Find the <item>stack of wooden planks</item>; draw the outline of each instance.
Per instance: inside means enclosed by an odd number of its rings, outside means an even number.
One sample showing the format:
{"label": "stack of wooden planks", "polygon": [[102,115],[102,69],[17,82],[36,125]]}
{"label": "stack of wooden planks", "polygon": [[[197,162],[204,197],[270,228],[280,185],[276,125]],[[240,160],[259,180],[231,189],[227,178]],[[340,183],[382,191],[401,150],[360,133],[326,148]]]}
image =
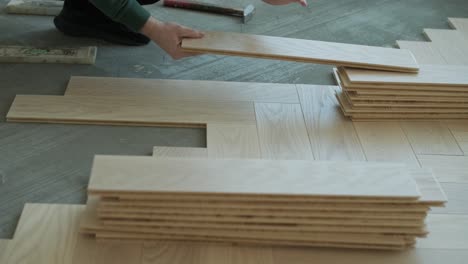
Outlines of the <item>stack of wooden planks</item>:
{"label": "stack of wooden planks", "polygon": [[341,108],[345,115],[351,117],[354,121],[363,120],[406,119],[459,119],[468,118],[468,67],[460,65],[421,65],[419,73],[399,73],[338,67],[335,71],[335,77],[342,89],[337,95]]}
{"label": "stack of wooden planks", "polygon": [[424,237],[427,233],[424,220],[431,205],[441,205],[438,201],[425,200],[409,170],[404,165],[392,163],[338,162],[295,160],[181,159],[127,156],[96,156],[88,188],[88,203],[80,224],[81,231],[103,239],[134,240],[173,240],[215,242],[284,246],[304,246],[398,250],[413,247],[416,237]]}

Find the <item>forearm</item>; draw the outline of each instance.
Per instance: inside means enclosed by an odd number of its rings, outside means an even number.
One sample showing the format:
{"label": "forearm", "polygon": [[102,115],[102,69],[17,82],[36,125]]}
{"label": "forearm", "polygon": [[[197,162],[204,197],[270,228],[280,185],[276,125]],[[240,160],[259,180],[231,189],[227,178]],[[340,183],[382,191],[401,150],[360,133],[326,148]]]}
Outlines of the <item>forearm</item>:
{"label": "forearm", "polygon": [[111,19],[115,21],[119,22],[125,25],[133,30],[137,32],[141,30],[150,17],[150,13],[145,9],[135,0],[89,0],[92,4],[96,6],[102,12]]}

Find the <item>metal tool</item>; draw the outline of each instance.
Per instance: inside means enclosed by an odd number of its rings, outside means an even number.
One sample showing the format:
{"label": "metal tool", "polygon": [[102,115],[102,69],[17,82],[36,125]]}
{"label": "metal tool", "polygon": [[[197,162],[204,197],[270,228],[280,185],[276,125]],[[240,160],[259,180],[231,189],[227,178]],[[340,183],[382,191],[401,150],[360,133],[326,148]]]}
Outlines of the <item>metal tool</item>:
{"label": "metal tool", "polygon": [[218,5],[207,3],[185,0],[164,0],[162,5],[169,7],[180,8],[201,11],[233,16],[242,18],[242,22],[245,23],[250,20],[255,12],[255,7],[251,4],[242,9],[238,8],[225,7]]}

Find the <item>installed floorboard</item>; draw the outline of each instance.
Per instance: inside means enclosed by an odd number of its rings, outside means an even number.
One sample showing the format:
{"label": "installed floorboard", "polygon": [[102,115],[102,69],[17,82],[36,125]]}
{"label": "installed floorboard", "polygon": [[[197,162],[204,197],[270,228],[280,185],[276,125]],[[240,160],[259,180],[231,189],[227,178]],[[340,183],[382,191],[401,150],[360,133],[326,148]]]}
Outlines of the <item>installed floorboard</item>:
{"label": "installed floorboard", "polygon": [[208,156],[208,152],[206,148],[186,147],[173,147],[155,146],[153,149],[153,157],[159,157],[157,158],[163,157],[176,158],[180,157],[193,158],[207,158]]}
{"label": "installed floorboard", "polygon": [[[391,164],[348,162],[320,162],[284,160],[217,160],[189,159],[160,160],[149,157],[111,156],[96,156],[94,162],[88,189],[88,193],[113,193],[117,192],[130,193],[140,192],[148,194],[161,192],[170,194],[181,192],[185,194],[198,193],[232,195],[260,195],[276,194],[282,196],[299,196],[364,197],[390,197],[394,199],[413,199],[420,196],[414,181],[399,164]],[[341,178],[346,178],[346,184],[339,182]],[[356,187],[350,189],[351,184]],[[376,183],[377,177],[381,180]],[[372,177],[368,177],[371,171]]]}
{"label": "installed floorboard", "polygon": [[145,241],[144,241],[142,246],[141,257],[141,263],[144,264],[170,263],[177,264],[187,264],[191,263],[195,264],[202,263],[207,263],[205,262],[200,262],[202,257],[201,254],[201,250],[205,248],[209,248],[209,245],[203,245],[186,242],[177,243],[177,242],[146,241]]}
{"label": "installed floorboard", "polygon": [[397,40],[397,46],[402,49],[406,49],[411,51],[415,57],[417,62],[420,64],[448,64],[436,49],[434,49],[433,44],[428,42],[414,41],[409,41]]}
{"label": "installed floorboard", "polygon": [[201,39],[185,39],[182,43],[182,48],[188,51],[254,57],[288,60],[304,62],[319,63],[343,66],[409,72],[417,72],[418,66],[411,52],[404,50],[400,50],[388,48],[364,46],[349,44],[277,37],[221,32],[205,32],[205,36]]}
{"label": "installed floorboard", "polygon": [[334,93],[338,87],[334,86],[321,86],[299,85],[297,87],[301,102],[302,109],[314,157],[318,160],[366,160],[360,143],[352,122],[348,119],[344,117],[339,109]]}
{"label": "installed floorboard", "polygon": [[135,241],[108,241],[104,243],[96,243],[96,254],[95,263],[98,264],[102,263],[105,264],[119,264],[138,263],[142,263],[142,249],[143,243]]}
{"label": "installed floorboard", "polygon": [[447,121],[446,124],[455,138],[461,148],[466,156],[468,156],[468,122],[466,121],[452,122],[454,121]]}
{"label": "installed floorboard", "polygon": [[300,104],[289,104],[255,103],[255,108],[259,141],[262,157],[265,159],[314,159],[310,143]]}
{"label": "installed floorboard", "polygon": [[257,125],[221,125],[213,124],[215,125],[207,124],[207,145],[208,157],[213,158],[260,158],[261,156],[257,132]]}
{"label": "installed floorboard", "polygon": [[423,168],[430,168],[433,170],[436,177],[441,183],[468,183],[468,157],[464,156],[456,156],[434,155],[418,155],[419,162]]}
{"label": "installed floorboard", "polygon": [[350,250],[320,249],[316,249],[304,250],[292,248],[274,251],[274,263],[279,264],[284,263],[307,264],[314,260],[319,260],[324,263],[343,263],[352,264],[371,263],[392,264],[396,263],[403,264],[441,264],[449,262],[455,264],[464,264],[468,255],[468,250],[429,249],[411,249],[401,252]]}
{"label": "installed floorboard", "polygon": [[448,202],[444,208],[433,208],[432,213],[453,214],[464,214],[468,215],[468,183],[460,183],[441,183],[441,185],[448,198]]}
{"label": "installed floorboard", "polygon": [[156,100],[151,98],[97,97],[38,96],[17,95],[7,116],[7,121],[27,122],[62,123],[95,124],[133,125],[152,126],[176,125],[185,126],[204,126],[208,123],[255,125],[255,118],[253,104],[246,102],[209,102],[175,101]]}
{"label": "installed floorboard", "polygon": [[188,80],[176,80],[154,79],[132,78],[90,77],[74,76],[70,78],[65,95],[68,96],[106,96],[129,97],[135,96],[146,97],[155,97],[161,99],[172,99],[181,100],[185,99],[207,101],[245,101],[295,103],[300,102],[294,84],[257,83],[249,82],[232,82],[210,81]]}
{"label": "installed floorboard", "polygon": [[408,73],[398,73],[382,71],[377,71],[361,69],[354,69],[346,68],[345,73],[351,83],[356,85],[367,84],[378,84],[384,83],[388,85],[400,85],[404,84],[413,85],[429,85],[434,86],[438,85],[445,86],[468,86],[468,76],[466,73],[468,70],[468,66],[452,65],[421,65],[418,74]]}
{"label": "installed floorboard", "polygon": [[437,214],[430,214],[427,219],[428,227],[430,231],[430,235],[426,238],[422,239],[418,239],[417,248],[447,249],[461,249],[468,250],[468,227],[468,215]]}
{"label": "installed floorboard", "polygon": [[435,29],[424,29],[424,33],[428,39],[432,41],[433,47],[438,50],[448,64],[455,65],[468,65],[468,38],[459,32],[455,30]]}
{"label": "installed floorboard", "polygon": [[58,264],[71,263],[74,255],[74,251],[77,241],[79,225],[79,217],[84,210],[84,206],[70,205],[64,205],[26,204],[21,217],[13,240],[6,247],[2,264],[33,263],[43,263]]}
{"label": "installed floorboard", "polygon": [[372,161],[382,161],[403,162],[412,167],[419,167],[419,164],[408,140],[398,122],[360,122],[354,124],[363,147],[367,160]]}
{"label": "installed floorboard", "polygon": [[449,24],[452,28],[457,30],[457,31],[466,35],[468,35],[468,19],[466,18],[448,18],[448,22]]}
{"label": "installed floorboard", "polygon": [[464,155],[454,138],[451,132],[443,122],[413,122],[405,121],[400,123],[410,142],[414,151],[416,154],[445,155]]}

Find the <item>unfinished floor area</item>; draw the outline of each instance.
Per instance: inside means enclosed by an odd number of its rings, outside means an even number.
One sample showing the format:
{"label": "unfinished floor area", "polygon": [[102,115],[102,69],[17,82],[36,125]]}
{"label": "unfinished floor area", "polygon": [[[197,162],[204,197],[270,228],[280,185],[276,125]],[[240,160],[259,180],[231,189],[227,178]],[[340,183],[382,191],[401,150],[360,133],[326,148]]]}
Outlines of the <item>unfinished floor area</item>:
{"label": "unfinished floor area", "polygon": [[[343,117],[333,93],[336,88],[331,66],[248,58],[207,55],[174,61],[153,44],[143,47],[123,47],[88,39],[78,39],[64,36],[55,30],[50,16],[8,15],[2,9],[8,1],[0,0],[0,45],[39,45],[43,47],[97,45],[98,51],[95,65],[23,64],[0,64],[0,240],[12,238],[25,203],[49,203],[84,204],[92,160],[95,154],[114,155],[156,155],[160,152],[169,157],[172,151],[196,151],[195,157],[205,155],[255,158],[375,161],[403,162],[412,167],[432,168],[448,199],[447,207],[431,211],[431,225],[450,232],[435,232],[436,239],[422,244],[426,249],[436,249],[433,260],[444,261],[443,256],[455,256],[454,260],[463,261],[468,253],[468,206],[468,121],[384,122],[353,122]],[[227,140],[220,127],[193,128],[149,127],[5,123],[5,116],[16,94],[64,95],[71,76],[123,77],[132,78],[229,81],[291,84],[291,95],[255,104],[251,123],[244,129],[232,130]],[[153,15],[163,20],[170,20],[203,30],[227,31],[378,46],[394,46],[397,40],[414,41],[437,41],[423,35],[423,29],[428,28],[450,30],[447,17],[468,17],[468,2],[460,0],[442,1],[430,0],[394,1],[382,0],[372,1],[356,0],[314,1],[305,9],[298,6],[278,7],[268,6],[259,1],[238,0],[238,6],[253,2],[257,8],[255,16],[246,25],[236,18],[164,8],[159,4],[147,7]],[[247,145],[253,148],[227,151],[225,147],[208,141],[217,138],[206,134],[219,135],[219,142],[230,141],[230,146],[254,133],[255,142]],[[282,262],[301,257],[291,253],[274,257],[264,253],[264,262]],[[468,58],[468,45],[454,45],[462,53],[453,64],[465,64],[464,58]],[[450,64],[443,55],[440,64]],[[190,147],[176,149],[169,147]],[[321,86],[304,86],[300,84]]]}

